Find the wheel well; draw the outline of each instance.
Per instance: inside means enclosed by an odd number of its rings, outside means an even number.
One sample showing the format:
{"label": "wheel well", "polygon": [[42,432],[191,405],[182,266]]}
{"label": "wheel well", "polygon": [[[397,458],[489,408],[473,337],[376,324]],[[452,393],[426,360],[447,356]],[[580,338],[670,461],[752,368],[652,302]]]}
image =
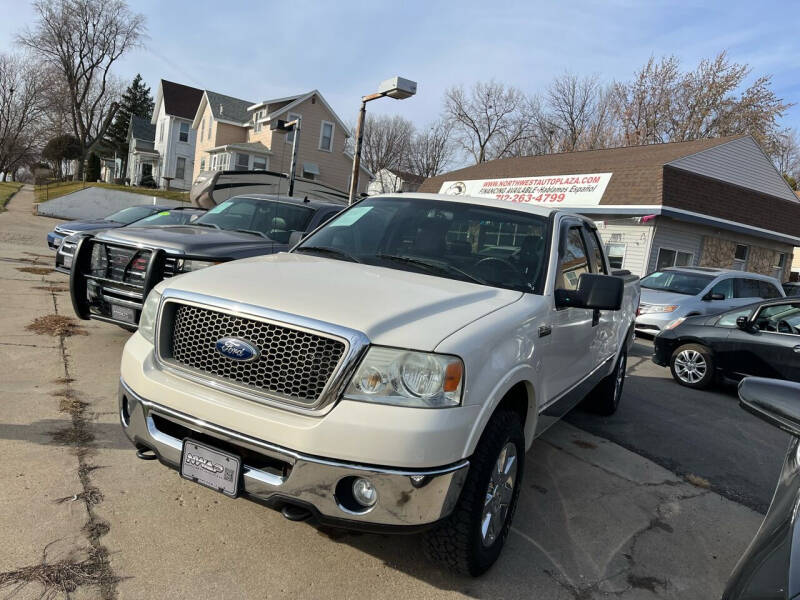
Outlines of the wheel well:
{"label": "wheel well", "polygon": [[518,414],[523,425],[525,424],[528,410],[529,400],[528,388],[525,382],[519,382],[506,392],[503,398],[498,405],[496,410],[509,410]]}

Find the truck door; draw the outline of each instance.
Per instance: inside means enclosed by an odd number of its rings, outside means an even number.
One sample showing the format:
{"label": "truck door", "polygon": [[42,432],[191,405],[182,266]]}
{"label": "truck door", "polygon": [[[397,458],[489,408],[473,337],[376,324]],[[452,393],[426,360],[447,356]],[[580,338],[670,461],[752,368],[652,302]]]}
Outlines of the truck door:
{"label": "truck door", "polygon": [[[594,321],[594,311],[586,309],[569,307],[559,309],[553,308],[550,343],[543,364],[548,381],[548,402],[556,399],[569,391],[593,370],[597,350],[594,346],[597,332],[597,325]],[[576,290],[580,274],[591,272],[589,257],[582,232],[582,225],[580,221],[570,219],[562,222],[559,236],[557,268],[554,274],[555,280],[554,289]]]}

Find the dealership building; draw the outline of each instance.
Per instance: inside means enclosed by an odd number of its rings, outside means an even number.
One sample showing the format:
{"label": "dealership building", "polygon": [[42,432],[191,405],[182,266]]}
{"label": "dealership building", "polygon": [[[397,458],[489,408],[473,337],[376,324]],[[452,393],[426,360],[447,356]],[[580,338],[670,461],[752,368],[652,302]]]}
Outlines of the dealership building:
{"label": "dealership building", "polygon": [[751,135],[494,160],[427,179],[418,191],[492,197],[514,202],[526,202],[558,207],[590,216],[596,222],[613,266],[641,275],[669,266],[723,267],[769,274],[783,281],[789,280],[794,246],[800,246],[800,201]]}

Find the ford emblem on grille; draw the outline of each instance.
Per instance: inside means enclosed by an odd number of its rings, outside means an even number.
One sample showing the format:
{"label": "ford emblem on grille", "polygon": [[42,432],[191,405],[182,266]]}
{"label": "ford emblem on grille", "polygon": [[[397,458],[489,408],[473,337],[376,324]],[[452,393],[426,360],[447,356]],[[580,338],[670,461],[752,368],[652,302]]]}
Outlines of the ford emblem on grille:
{"label": "ford emblem on grille", "polygon": [[252,361],[257,359],[260,355],[260,350],[252,344],[244,340],[231,337],[225,337],[216,341],[215,348],[219,353],[228,358],[239,361]]}

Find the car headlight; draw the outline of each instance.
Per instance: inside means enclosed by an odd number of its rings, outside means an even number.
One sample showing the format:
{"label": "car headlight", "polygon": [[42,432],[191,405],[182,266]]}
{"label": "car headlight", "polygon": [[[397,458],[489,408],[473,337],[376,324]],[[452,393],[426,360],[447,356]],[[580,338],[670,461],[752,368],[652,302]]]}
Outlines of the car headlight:
{"label": "car headlight", "polygon": [[680,317],[668,323],[662,330],[671,330],[675,328],[684,322],[687,318],[688,317]]}
{"label": "car headlight", "polygon": [[677,305],[651,305],[647,306],[641,307],[641,314],[652,313],[669,313],[673,312],[680,307]]}
{"label": "car headlight", "polygon": [[142,336],[152,344],[154,341],[154,337],[157,314],[162,294],[154,289],[148,294],[141,312],[138,329]]}
{"label": "car headlight", "polygon": [[454,356],[373,346],[369,350],[351,380],[344,394],[347,399],[422,408],[437,408],[460,405],[464,370],[463,363],[460,358]]}
{"label": "car headlight", "polygon": [[195,271],[212,266],[219,263],[213,261],[191,260],[179,260],[178,269],[182,272],[190,272]]}

